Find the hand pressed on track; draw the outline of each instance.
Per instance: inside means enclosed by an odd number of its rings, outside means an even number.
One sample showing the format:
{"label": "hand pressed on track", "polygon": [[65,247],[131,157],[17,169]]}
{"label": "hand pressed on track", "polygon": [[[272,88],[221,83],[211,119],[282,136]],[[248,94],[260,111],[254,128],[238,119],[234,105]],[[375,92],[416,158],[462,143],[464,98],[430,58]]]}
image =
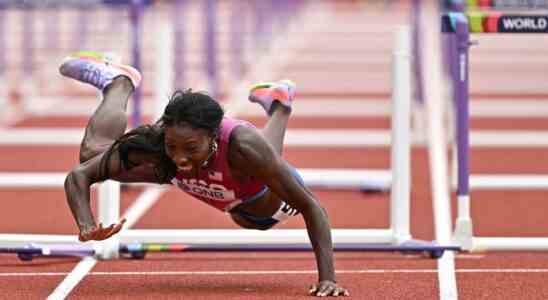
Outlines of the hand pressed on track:
{"label": "hand pressed on track", "polygon": [[112,224],[105,228],[103,226],[101,222],[98,227],[92,227],[88,229],[81,230],[79,236],[79,240],[83,242],[93,240],[98,240],[96,241],[104,240],[119,232],[122,229],[123,225],[126,221],[126,219],[122,219],[119,223]]}
{"label": "hand pressed on track", "polygon": [[317,284],[312,285],[308,293],[311,295],[322,297],[329,296],[339,297],[337,296],[348,296],[350,295],[347,289],[337,285],[337,283],[333,281],[327,280],[323,280],[325,281],[321,281]]}

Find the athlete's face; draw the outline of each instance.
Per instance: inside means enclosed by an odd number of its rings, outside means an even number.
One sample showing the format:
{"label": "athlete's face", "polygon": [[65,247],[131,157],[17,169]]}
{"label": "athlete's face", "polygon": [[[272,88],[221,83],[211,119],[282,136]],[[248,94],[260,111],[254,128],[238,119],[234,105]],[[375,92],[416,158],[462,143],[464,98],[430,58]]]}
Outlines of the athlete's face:
{"label": "athlete's face", "polygon": [[176,165],[179,172],[186,173],[190,173],[195,170],[198,170],[209,157],[214,137],[205,129],[196,129],[184,124],[165,128],[165,145],[166,153],[173,161]]}

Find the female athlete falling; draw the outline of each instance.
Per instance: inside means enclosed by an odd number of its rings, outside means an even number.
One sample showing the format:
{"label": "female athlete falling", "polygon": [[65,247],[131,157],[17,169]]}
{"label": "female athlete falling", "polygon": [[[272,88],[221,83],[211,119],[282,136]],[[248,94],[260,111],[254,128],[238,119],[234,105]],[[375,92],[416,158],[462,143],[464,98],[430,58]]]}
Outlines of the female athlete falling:
{"label": "female athlete falling", "polygon": [[321,296],[349,295],[348,291],[336,283],[335,277],[330,227],[326,213],[312,194],[304,185],[298,173],[281,156],[285,132],[295,92],[294,84],[289,81],[258,84],[251,89],[249,99],[263,106],[270,118],[262,131],[247,122],[226,117],[220,105],[207,94],[189,90],[174,92],[160,120],[151,125],[144,125],[125,133],[127,122],[125,113],[128,99],[141,80],[141,75],[136,69],[113,61],[103,54],[92,52],[79,52],[66,58],[60,69],[62,75],[94,86],[103,92],[103,100],[88,122],[80,150],[80,163],[66,177],[65,189],[69,205],[80,231],[79,236],[80,241],[103,240],[120,231],[125,220],[105,228],[100,224],[96,225],[90,205],[90,185],[109,179],[125,182],[171,183],[198,199],[218,209],[229,213],[234,221],[244,228],[264,230],[271,229],[275,224],[299,213],[303,216],[316,258],[319,272],[319,282],[311,287],[310,294]]}

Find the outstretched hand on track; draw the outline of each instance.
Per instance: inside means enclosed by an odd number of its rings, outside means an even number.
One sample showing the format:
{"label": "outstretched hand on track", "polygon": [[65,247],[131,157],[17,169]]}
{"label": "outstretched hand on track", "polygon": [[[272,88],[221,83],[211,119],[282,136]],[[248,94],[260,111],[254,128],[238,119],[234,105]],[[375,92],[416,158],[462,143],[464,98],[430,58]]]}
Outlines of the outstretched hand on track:
{"label": "outstretched hand on track", "polygon": [[322,297],[328,296],[332,296],[336,297],[341,296],[348,296],[350,295],[347,289],[337,285],[337,283],[329,280],[321,281],[317,284],[312,285],[309,291],[310,295]]}
{"label": "outstretched hand on track", "polygon": [[96,241],[104,240],[119,232],[122,229],[123,225],[126,221],[126,219],[122,219],[119,223],[112,224],[105,228],[103,226],[101,222],[98,227],[94,227],[87,231],[81,231],[79,235],[79,241],[83,242],[93,240],[98,240]]}

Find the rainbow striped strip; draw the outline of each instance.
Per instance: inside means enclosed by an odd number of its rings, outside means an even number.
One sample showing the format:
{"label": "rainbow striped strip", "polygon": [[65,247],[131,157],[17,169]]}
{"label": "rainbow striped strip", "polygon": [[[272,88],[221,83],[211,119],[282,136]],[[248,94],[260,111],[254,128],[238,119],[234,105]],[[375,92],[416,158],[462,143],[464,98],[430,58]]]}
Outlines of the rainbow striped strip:
{"label": "rainbow striped strip", "polygon": [[447,32],[454,32],[456,29],[456,24],[459,19],[467,18],[466,19],[469,25],[469,29],[471,33],[548,33],[548,15],[514,14],[508,14],[500,12],[474,11],[470,11],[465,13],[447,13],[442,16],[442,22],[444,26],[443,30]]}
{"label": "rainbow striped strip", "polygon": [[126,247],[128,253],[137,252],[181,252],[185,251],[188,247],[187,245],[177,244],[150,244],[136,243],[134,244],[127,244]]}
{"label": "rainbow striped strip", "polygon": [[[544,9],[548,8],[548,1],[544,0],[528,0],[530,1],[522,0],[466,0],[466,4],[468,8],[473,9],[529,9]],[[462,2],[462,0],[450,0],[449,3]]]}
{"label": "rainbow striped strip", "polygon": [[472,8],[487,8],[494,7],[494,4],[492,0],[466,0],[467,7]]}

